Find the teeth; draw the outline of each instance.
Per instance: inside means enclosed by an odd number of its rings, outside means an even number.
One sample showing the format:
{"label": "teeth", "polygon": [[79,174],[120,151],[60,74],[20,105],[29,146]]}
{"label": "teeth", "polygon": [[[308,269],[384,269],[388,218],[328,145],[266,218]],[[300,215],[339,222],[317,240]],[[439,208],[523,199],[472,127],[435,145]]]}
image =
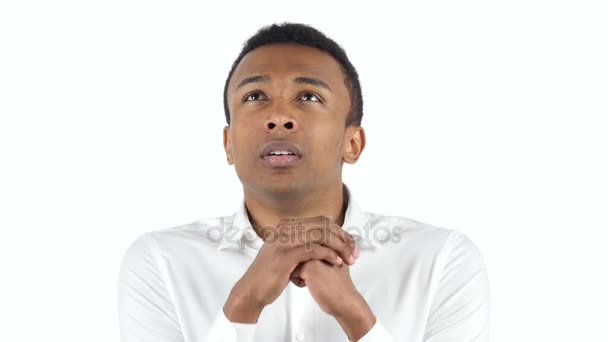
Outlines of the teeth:
{"label": "teeth", "polygon": [[273,151],[269,153],[271,154],[269,155],[292,155],[294,154],[288,151]]}

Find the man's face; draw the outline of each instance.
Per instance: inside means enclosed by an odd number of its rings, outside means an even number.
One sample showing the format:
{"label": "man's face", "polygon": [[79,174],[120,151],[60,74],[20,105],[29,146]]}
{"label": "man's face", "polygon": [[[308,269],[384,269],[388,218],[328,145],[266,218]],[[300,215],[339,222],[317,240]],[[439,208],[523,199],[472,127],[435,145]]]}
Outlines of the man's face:
{"label": "man's face", "polygon": [[[366,144],[362,127],[344,127],[350,106],[350,96],[339,64],[332,56],[318,49],[294,44],[265,45],[252,51],[245,56],[235,70],[227,90],[228,107],[231,114],[231,125],[224,128],[224,145],[229,163],[234,165],[239,178],[248,191],[261,193],[286,194],[302,194],[321,189],[341,181],[342,161],[354,164]],[[289,151],[295,155],[277,155],[269,151]],[[271,147],[273,142],[284,142],[292,145]]]}

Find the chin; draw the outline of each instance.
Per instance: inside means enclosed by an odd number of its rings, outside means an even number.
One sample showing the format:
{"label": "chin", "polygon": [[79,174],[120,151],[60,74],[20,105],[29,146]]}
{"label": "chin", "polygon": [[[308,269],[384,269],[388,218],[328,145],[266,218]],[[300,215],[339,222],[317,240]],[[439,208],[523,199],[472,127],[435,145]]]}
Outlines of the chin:
{"label": "chin", "polygon": [[262,183],[260,179],[256,179],[255,182],[250,182],[251,185],[247,187],[261,194],[279,197],[289,197],[299,193],[302,191],[302,182],[294,181],[290,179],[274,179],[263,182]]}
{"label": "chin", "polygon": [[261,188],[265,189],[267,192],[289,194],[300,191],[300,187],[297,182],[291,181],[287,181],[283,182],[279,181],[269,183],[261,184]]}

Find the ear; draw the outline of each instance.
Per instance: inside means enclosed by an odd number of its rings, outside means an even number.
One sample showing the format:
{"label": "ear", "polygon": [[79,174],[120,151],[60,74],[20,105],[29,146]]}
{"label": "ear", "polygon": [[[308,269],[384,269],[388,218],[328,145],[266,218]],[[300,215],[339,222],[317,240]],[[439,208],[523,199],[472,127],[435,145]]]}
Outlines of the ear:
{"label": "ear", "polygon": [[350,164],[354,164],[359,158],[365,147],[366,143],[365,133],[363,127],[359,126],[349,126],[346,131],[344,144],[343,145],[343,160]]}
{"label": "ear", "polygon": [[230,126],[225,126],[223,130],[223,143],[227,159],[227,161],[229,165],[233,165],[232,147],[232,143],[230,133]]}

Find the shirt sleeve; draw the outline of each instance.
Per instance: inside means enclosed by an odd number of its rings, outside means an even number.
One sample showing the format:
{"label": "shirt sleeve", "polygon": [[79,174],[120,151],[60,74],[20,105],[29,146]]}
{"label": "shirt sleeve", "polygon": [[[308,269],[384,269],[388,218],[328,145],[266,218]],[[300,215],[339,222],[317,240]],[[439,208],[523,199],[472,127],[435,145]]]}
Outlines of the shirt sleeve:
{"label": "shirt sleeve", "polygon": [[154,254],[149,242],[147,234],[143,234],[133,242],[124,255],[120,269],[118,284],[118,313],[121,342],[180,342],[184,341],[174,306],[167,291],[165,283]]}
{"label": "shirt sleeve", "polygon": [[248,342],[253,341],[253,337],[255,333],[256,325],[255,323],[238,323],[229,321],[222,308],[216,317],[206,341],[211,342]]}
{"label": "shirt sleeve", "polygon": [[358,342],[392,342],[394,341],[393,337],[392,337],[378,318],[377,317],[374,325],[363,337],[358,340]]}
{"label": "shirt sleeve", "polygon": [[457,342],[461,341],[482,342],[489,342],[490,296],[488,276],[486,266],[478,248],[462,233],[452,230],[445,245],[449,247],[449,255],[437,288],[431,308],[423,341],[428,342]]}
{"label": "shirt sleeve", "polygon": [[[118,313],[121,342],[185,342],[173,302],[166,287],[165,276],[160,269],[151,238],[147,232],[134,241],[125,254],[121,264],[118,282]],[[248,342],[253,340],[256,324],[235,323],[228,320],[221,308],[211,325],[205,341],[212,342]]]}

